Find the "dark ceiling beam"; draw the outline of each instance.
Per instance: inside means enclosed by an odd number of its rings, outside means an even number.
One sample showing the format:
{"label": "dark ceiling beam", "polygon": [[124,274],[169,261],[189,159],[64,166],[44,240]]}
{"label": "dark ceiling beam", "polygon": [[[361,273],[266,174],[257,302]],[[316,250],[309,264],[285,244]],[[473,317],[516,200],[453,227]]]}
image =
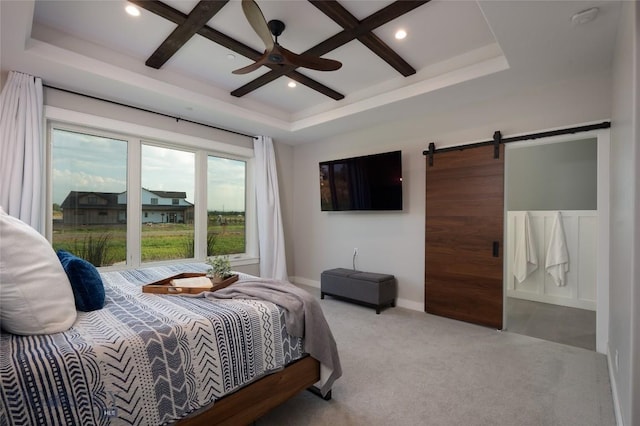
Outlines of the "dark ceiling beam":
{"label": "dark ceiling beam", "polygon": [[[197,31],[198,34],[237,53],[250,59],[255,60],[261,56],[263,52],[259,52],[208,26],[204,26]],[[173,23],[179,25],[183,24],[187,20],[187,15],[157,0],[128,0],[133,3],[144,9]]]}
{"label": "dark ceiling beam", "polygon": [[[302,53],[317,56],[321,56],[344,45],[345,44],[369,33],[373,30],[409,12],[426,3],[431,0],[398,0],[379,10],[361,21],[357,27],[342,31]],[[284,65],[270,71],[254,80],[231,92],[231,95],[238,97],[243,96],[272,81],[283,75],[287,75],[297,67],[290,65]]]}
{"label": "dark ceiling beam", "polygon": [[[405,77],[415,74],[416,70],[377,36],[371,32],[367,32],[356,37],[358,40]],[[359,20],[354,16],[335,0],[308,0],[312,4],[344,29],[348,31],[351,30],[357,31],[360,24]]]}
{"label": "dark ceiling beam", "polygon": [[[216,30],[206,25],[197,30],[197,34],[254,61],[258,59],[264,52],[259,52]],[[188,16],[177,10],[157,0],[129,0],[129,1],[146,10],[172,22],[178,25],[182,25],[188,18]],[[343,99],[344,95],[296,71],[294,67],[292,69],[278,75],[279,76],[286,75],[296,81],[333,99],[338,100]],[[268,64],[271,69],[277,69],[282,65],[272,64]]]}
{"label": "dark ceiling beam", "polygon": [[151,68],[159,69],[183,46],[218,13],[229,0],[217,0],[215,1],[200,1],[192,10],[184,21],[176,27],[173,31],[147,60],[145,64]]}

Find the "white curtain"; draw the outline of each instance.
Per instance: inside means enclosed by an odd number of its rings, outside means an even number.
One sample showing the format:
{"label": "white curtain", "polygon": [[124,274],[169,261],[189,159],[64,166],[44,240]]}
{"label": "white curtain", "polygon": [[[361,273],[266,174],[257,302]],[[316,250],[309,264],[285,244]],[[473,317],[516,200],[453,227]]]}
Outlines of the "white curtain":
{"label": "white curtain", "polygon": [[20,219],[42,233],[43,229],[42,189],[42,181],[43,161],[41,137],[42,137],[43,95],[42,82],[40,78],[17,72],[11,71],[0,96],[0,205],[10,215]]}
{"label": "white curtain", "polygon": [[288,280],[286,265],[284,232],[283,232],[275,156],[272,139],[265,136],[254,137],[254,148],[256,163],[256,190],[260,259],[260,277],[282,280]]}

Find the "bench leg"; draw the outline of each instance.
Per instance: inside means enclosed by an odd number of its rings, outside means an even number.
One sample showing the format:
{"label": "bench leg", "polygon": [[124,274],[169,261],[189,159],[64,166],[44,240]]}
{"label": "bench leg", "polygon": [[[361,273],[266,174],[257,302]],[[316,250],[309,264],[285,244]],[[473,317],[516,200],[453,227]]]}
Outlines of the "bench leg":
{"label": "bench leg", "polygon": [[325,295],[322,291],[321,294],[321,299],[324,299]]}

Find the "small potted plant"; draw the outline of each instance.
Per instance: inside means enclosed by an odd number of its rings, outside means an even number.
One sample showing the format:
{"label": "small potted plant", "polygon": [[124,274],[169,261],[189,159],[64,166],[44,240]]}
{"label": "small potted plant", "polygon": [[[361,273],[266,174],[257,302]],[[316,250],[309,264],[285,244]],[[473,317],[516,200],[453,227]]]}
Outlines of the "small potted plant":
{"label": "small potted plant", "polygon": [[220,282],[227,278],[231,275],[231,266],[230,261],[228,255],[218,256],[208,258],[207,261],[211,268],[207,272],[207,276],[211,278],[214,283]]}

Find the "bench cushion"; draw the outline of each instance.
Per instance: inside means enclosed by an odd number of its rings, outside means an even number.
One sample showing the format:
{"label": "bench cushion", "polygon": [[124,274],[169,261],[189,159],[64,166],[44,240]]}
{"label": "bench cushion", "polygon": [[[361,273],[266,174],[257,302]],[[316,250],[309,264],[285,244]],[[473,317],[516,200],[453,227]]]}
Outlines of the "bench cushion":
{"label": "bench cushion", "polygon": [[364,281],[368,281],[380,283],[386,281],[395,279],[393,275],[385,274],[374,273],[364,272],[358,272],[349,276],[350,278]]}
{"label": "bench cushion", "polygon": [[362,273],[361,271],[356,270],[352,269],[340,268],[337,268],[328,270],[322,272],[322,275],[327,275],[344,277],[348,277],[355,274]]}

